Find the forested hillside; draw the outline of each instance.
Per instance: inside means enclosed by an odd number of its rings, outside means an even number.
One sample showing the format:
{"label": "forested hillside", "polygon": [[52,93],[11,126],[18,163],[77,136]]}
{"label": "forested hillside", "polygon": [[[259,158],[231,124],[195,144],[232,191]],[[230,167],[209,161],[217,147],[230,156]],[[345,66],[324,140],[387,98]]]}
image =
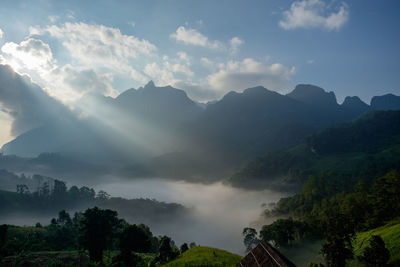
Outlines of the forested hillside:
{"label": "forested hillside", "polygon": [[230,181],[233,185],[253,188],[268,187],[290,190],[299,190],[306,179],[311,175],[317,175],[329,172],[335,176],[338,184],[343,189],[350,188],[360,179],[370,183],[376,177],[384,174],[389,170],[399,168],[400,164],[400,111],[375,111],[364,115],[354,121],[325,129],[312,135],[301,145],[278,152],[270,153],[251,162],[244,168],[231,177]]}

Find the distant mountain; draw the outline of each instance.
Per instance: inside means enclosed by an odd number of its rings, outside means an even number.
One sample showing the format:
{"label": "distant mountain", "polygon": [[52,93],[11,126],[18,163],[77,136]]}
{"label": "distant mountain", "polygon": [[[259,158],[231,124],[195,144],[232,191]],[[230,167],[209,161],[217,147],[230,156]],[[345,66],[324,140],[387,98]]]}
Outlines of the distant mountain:
{"label": "distant mountain", "polygon": [[291,98],[310,105],[319,107],[325,109],[334,109],[338,108],[338,104],[334,92],[327,92],[323,89],[317,86],[306,84],[298,84],[292,92],[286,95]]}
{"label": "distant mountain", "polygon": [[170,87],[156,87],[153,82],[149,82],[146,86],[137,90],[130,89],[122,93],[116,99],[93,94],[87,95],[78,102],[77,109],[85,117],[80,119],[76,118],[67,122],[63,121],[59,123],[55,120],[44,125],[24,133],[2,147],[2,152],[6,154],[13,154],[26,157],[34,157],[44,152],[48,153],[54,152],[95,162],[123,162],[124,158],[129,161],[142,159],[166,153],[180,146],[180,128],[183,123],[194,120],[205,110],[187,97],[184,91]]}
{"label": "distant mountain", "polygon": [[[186,136],[188,141],[185,149],[154,158],[139,166],[131,166],[127,173],[134,176],[163,176],[196,180],[207,179],[212,180],[224,178],[240,168],[246,162],[265,153],[289,147],[303,142],[305,138],[317,130],[332,124],[347,121],[359,115],[341,107],[337,104],[333,93],[326,93],[323,89],[313,86],[298,86],[291,97],[280,94],[262,87],[247,88],[243,93],[231,92],[227,94],[218,102],[207,105],[207,109],[197,120],[185,124]],[[313,103],[318,99],[324,99],[331,104],[331,109],[319,103]],[[304,97],[295,99],[300,93],[311,98]]]}
{"label": "distant mountain", "polygon": [[351,120],[366,112],[370,108],[357,97],[348,97],[341,106],[336,101],[335,94],[316,86],[303,84],[296,86],[290,94],[283,95],[260,86],[246,89],[242,93],[230,92],[218,101],[210,102],[202,106],[188,98],[185,92],[170,86],[157,87],[152,81],[143,87],[127,90],[115,98],[108,97],[98,94],[88,94],[78,101],[73,112],[68,112],[67,120],[60,112],[40,123],[37,127],[22,134],[3,146],[1,151],[7,155],[13,154],[24,157],[36,157],[43,153],[55,153],[66,159],[72,159],[94,165],[102,165],[118,169],[127,176],[163,176],[187,179],[219,179],[224,178],[240,168],[247,162],[266,153],[287,148],[302,143],[307,136],[324,127]]}
{"label": "distant mountain", "polygon": [[360,99],[360,98],[356,96],[351,96],[353,97],[347,96],[341,106],[348,110],[356,115],[362,114],[372,109],[371,108],[371,107]]}
{"label": "distant mountain", "polygon": [[115,99],[114,106],[126,112],[128,112],[137,116],[142,116],[144,119],[153,121],[164,124],[176,126],[188,121],[191,121],[197,118],[204,110],[188,97],[184,91],[170,86],[162,87],[156,87],[151,80],[148,84],[136,90],[134,89],[130,89],[122,93]]}
{"label": "distant mountain", "polygon": [[371,100],[371,105],[372,109],[379,110],[400,110],[400,96],[398,96],[391,94],[385,94],[387,95],[379,96],[374,96]]}
{"label": "distant mountain", "polygon": [[333,173],[337,178],[337,182],[345,186],[361,179],[368,181],[393,169],[399,169],[400,163],[400,111],[375,111],[366,114],[354,121],[327,128],[309,137],[303,144],[277,152],[270,153],[251,162],[245,167],[230,178],[232,184],[237,186],[259,188],[272,187],[282,189],[293,189],[298,190],[309,175],[317,175],[324,172]]}

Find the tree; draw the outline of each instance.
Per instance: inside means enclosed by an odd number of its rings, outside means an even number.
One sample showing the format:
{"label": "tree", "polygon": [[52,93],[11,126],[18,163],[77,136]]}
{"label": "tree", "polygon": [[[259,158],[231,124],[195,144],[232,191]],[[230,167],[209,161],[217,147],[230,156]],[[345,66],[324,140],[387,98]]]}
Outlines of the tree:
{"label": "tree", "polygon": [[361,258],[362,262],[365,263],[366,267],[381,267],[388,266],[387,262],[389,261],[390,257],[390,252],[385,246],[385,244],[383,240],[380,236],[373,235],[369,241],[370,245],[369,247],[365,248],[363,255]]}
{"label": "tree", "polygon": [[352,243],[352,239],[354,235],[354,228],[350,220],[346,218],[343,214],[338,213],[332,214],[328,217],[327,226],[327,235],[325,244],[323,244],[321,251],[325,258],[325,260],[328,266],[343,267],[346,265],[346,261],[354,257]]}
{"label": "tree", "polygon": [[173,248],[171,245],[172,239],[166,236],[163,236],[161,239],[160,243],[158,261],[162,262],[160,263],[165,263],[174,260],[178,255],[178,254]]}
{"label": "tree", "polygon": [[119,240],[119,245],[121,253],[121,257],[124,263],[128,266],[136,266],[137,262],[136,261],[138,257],[135,257],[135,255],[132,255],[132,252],[139,252],[143,253],[148,252],[151,246],[151,237],[140,227],[136,225],[129,225],[121,234]]}
{"label": "tree", "polygon": [[72,221],[70,216],[69,213],[68,213],[64,210],[63,210],[59,212],[58,216],[57,223],[62,226],[70,226],[72,225]]}
{"label": "tree", "polygon": [[50,186],[48,182],[46,182],[48,181],[44,182],[39,191],[40,196],[44,197],[46,198],[50,196]]}
{"label": "tree", "polygon": [[[306,224],[300,221],[296,221],[291,218],[286,219],[279,219],[273,223],[269,225],[264,225],[260,232],[261,239],[267,242],[271,241],[278,247],[286,246],[290,245],[293,241],[301,238],[305,235],[306,229]],[[251,231],[250,234],[251,236]]]}
{"label": "tree", "polygon": [[22,195],[31,193],[30,192],[28,186],[24,184],[18,184],[16,187],[17,194],[18,193]]}
{"label": "tree", "polygon": [[260,241],[257,237],[257,231],[253,228],[244,228],[242,233],[244,237],[244,244],[246,248],[246,252],[248,252],[250,251],[258,245]]}
{"label": "tree", "polygon": [[183,243],[180,248],[180,253],[182,254],[188,250],[189,250],[189,247],[187,243]]}
{"label": "tree", "polygon": [[58,204],[63,204],[67,199],[67,188],[65,182],[58,180],[54,180],[54,185],[52,193],[52,197],[54,201]]}
{"label": "tree", "polygon": [[96,207],[91,209],[88,209],[84,212],[80,230],[81,234],[80,239],[80,243],[82,247],[88,250],[90,259],[96,262],[102,262],[103,252],[107,247],[107,244],[111,243],[112,238],[116,227],[118,223],[117,212],[108,209],[103,210]]}
{"label": "tree", "polygon": [[102,190],[101,190],[97,193],[97,197],[96,198],[101,201],[105,201],[109,199],[110,199],[110,195],[106,192]]}
{"label": "tree", "polygon": [[96,194],[94,190],[94,189],[84,186],[79,189],[79,193],[80,199],[88,201],[90,201],[94,199]]}
{"label": "tree", "polygon": [[8,226],[5,224],[4,224],[0,226],[0,251],[1,253],[1,249],[5,243],[6,239],[7,229],[8,231]]}

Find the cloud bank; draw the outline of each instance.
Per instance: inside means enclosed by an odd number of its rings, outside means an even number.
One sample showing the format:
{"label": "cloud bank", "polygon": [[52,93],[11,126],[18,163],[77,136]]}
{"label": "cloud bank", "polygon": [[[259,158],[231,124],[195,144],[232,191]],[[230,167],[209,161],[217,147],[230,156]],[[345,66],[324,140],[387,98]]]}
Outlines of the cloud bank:
{"label": "cloud bank", "polygon": [[222,48],[222,44],[218,41],[210,41],[207,36],[204,35],[198,31],[194,29],[183,27],[185,26],[180,26],[176,31],[176,32],[171,34],[170,37],[171,38],[186,45],[191,45],[204,47],[212,49],[218,49]]}
{"label": "cloud bank", "polygon": [[283,89],[289,82],[291,77],[295,72],[295,68],[289,68],[279,63],[268,65],[266,65],[251,58],[247,58],[241,61],[229,61],[228,63],[219,65],[219,71],[208,76],[207,78],[210,85],[222,93],[225,93],[232,90],[239,91],[258,85],[263,86],[271,90],[275,90],[277,91]]}
{"label": "cloud bank", "polygon": [[279,26],[286,30],[291,30],[299,28],[305,28],[303,29],[314,28],[319,28],[329,30],[339,30],[345,25],[349,18],[349,8],[347,4],[343,1],[338,7],[336,12],[332,11],[331,5],[327,5],[324,1],[320,0],[304,0],[302,1],[296,1],[292,3],[290,9],[283,12],[283,18],[279,22]]}
{"label": "cloud bank", "polygon": [[45,93],[40,87],[33,83],[28,76],[22,76],[14,72],[10,66],[4,65],[0,65],[0,103],[1,111],[7,114],[13,119],[11,133],[14,137],[27,131],[40,126],[48,122],[59,120],[63,118],[68,118],[70,114],[69,110],[62,104]]}

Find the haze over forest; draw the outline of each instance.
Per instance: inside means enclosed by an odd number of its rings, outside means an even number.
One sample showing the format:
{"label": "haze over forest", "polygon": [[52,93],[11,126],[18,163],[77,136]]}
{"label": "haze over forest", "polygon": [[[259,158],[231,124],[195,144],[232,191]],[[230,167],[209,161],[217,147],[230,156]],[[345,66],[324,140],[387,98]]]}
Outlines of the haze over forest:
{"label": "haze over forest", "polygon": [[[301,267],[312,261],[330,263],[328,244],[332,236],[332,222],[343,220],[351,226],[351,241],[342,236],[346,249],[357,244],[357,234],[388,225],[398,225],[400,208],[394,192],[385,190],[399,184],[400,148],[400,65],[398,1],[361,2],[313,0],[257,1],[250,5],[244,1],[198,2],[172,1],[147,1],[142,3],[98,1],[95,5],[90,1],[53,2],[48,0],[29,2],[4,1],[0,10],[0,224],[26,226],[51,225],[76,233],[90,208],[110,209],[118,212],[118,217],[127,221],[117,229],[127,229],[129,224],[145,224],[151,228],[152,253],[159,253],[158,264],[164,263],[158,247],[164,235],[173,239],[172,247],[190,243],[224,249],[243,256],[262,240],[273,245]],[[19,254],[6,239],[0,243],[0,259]],[[390,245],[390,263],[399,263],[400,244]],[[50,223],[63,210],[74,215],[74,226],[64,224],[61,216]],[[57,246],[48,250],[77,250],[77,240]],[[278,238],[279,226],[294,232],[286,238]],[[51,246],[42,244],[29,247],[28,251],[40,251]],[[353,222],[350,214],[368,209]],[[345,260],[367,261],[359,256]],[[112,252],[120,240],[107,248]],[[382,203],[392,203],[390,209]]]}

